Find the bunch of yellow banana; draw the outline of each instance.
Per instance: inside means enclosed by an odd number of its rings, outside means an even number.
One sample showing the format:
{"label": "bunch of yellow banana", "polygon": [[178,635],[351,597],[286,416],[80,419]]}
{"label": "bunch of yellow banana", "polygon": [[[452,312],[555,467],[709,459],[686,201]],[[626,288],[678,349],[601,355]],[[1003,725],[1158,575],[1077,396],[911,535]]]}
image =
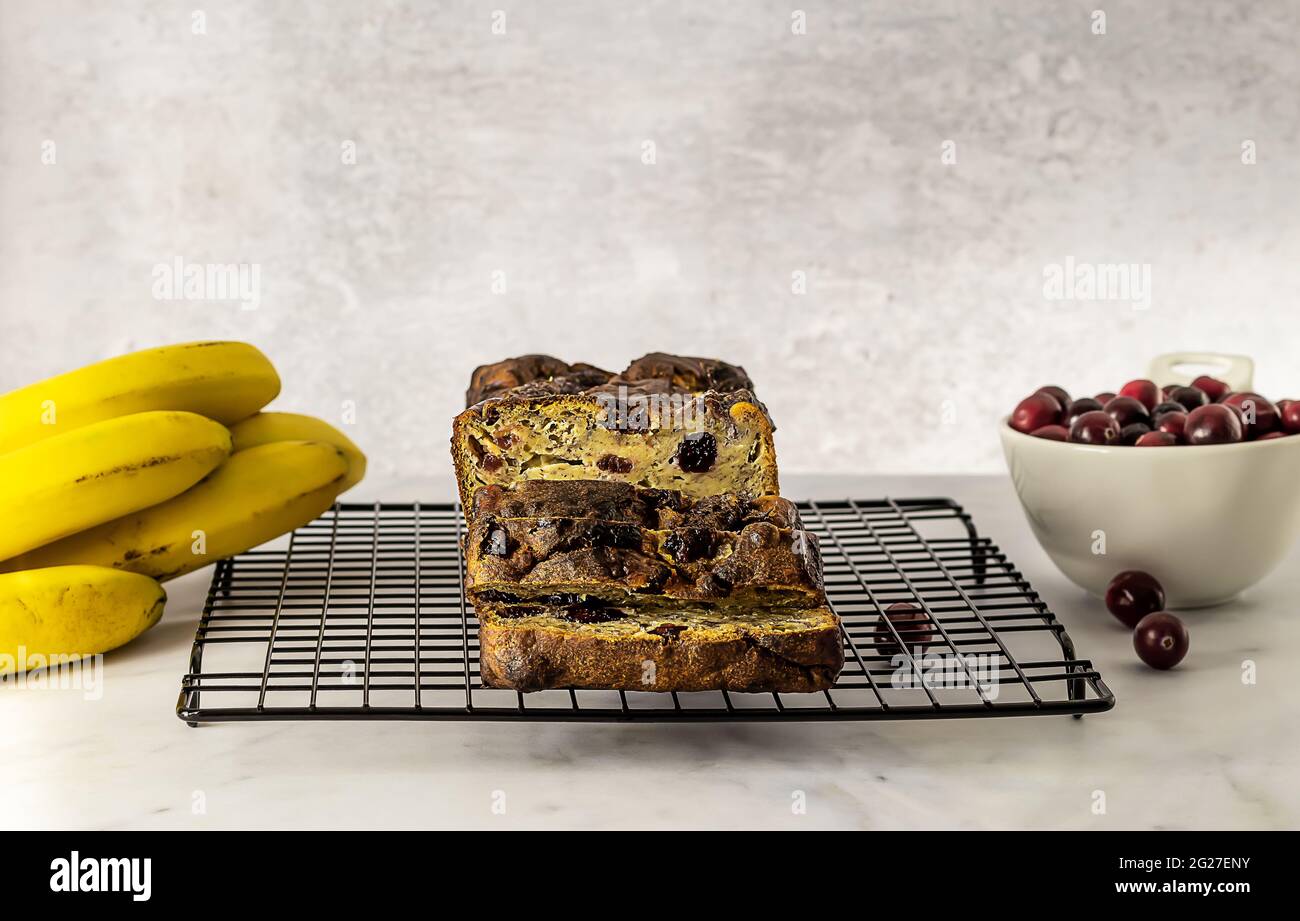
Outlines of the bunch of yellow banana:
{"label": "bunch of yellow banana", "polygon": [[95,364],[0,396],[0,594],[0,672],[26,669],[18,654],[79,656],[104,652],[133,639],[161,617],[165,596],[159,583],[260,544],[315,519],[365,474],[365,456],[345,435],[321,420],[289,413],[257,412],[279,393],[280,380],[270,362],[253,346],[235,342],[202,342],[146,350]]}

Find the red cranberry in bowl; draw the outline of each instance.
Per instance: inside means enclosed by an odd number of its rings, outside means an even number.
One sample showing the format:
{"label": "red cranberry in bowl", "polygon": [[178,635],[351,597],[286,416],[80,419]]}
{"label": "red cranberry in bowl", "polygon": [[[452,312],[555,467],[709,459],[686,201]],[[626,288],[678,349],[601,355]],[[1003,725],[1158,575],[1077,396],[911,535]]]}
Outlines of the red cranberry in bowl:
{"label": "red cranberry in bowl", "polygon": [[1145,447],[1150,446],[1176,446],[1179,442],[1178,437],[1163,431],[1150,431],[1140,436],[1135,443],[1135,446]]}
{"label": "red cranberry in bowl", "polygon": [[1209,402],[1205,393],[1198,388],[1184,386],[1175,388],[1167,394],[1168,401],[1180,403],[1186,410],[1190,411]]}
{"label": "red cranberry in bowl", "polygon": [[1105,596],[1105,604],[1112,615],[1130,629],[1136,626],[1141,619],[1147,615],[1163,609],[1165,604],[1165,592],[1160,582],[1147,573],[1137,570],[1125,570],[1113,577],[1107,588]]}
{"label": "red cranberry in bowl", "polygon": [[1126,383],[1119,392],[1119,396],[1131,397],[1141,403],[1149,414],[1160,401],[1161,391],[1152,381],[1144,379],[1138,379]]}
{"label": "red cranberry in bowl", "polygon": [[1073,401],[1067,408],[1065,412],[1065,425],[1070,425],[1081,415],[1086,412],[1103,410],[1103,404],[1092,398],[1085,397]]}
{"label": "red cranberry in bowl", "polygon": [[1157,405],[1151,412],[1152,418],[1158,423],[1160,417],[1164,414],[1170,412],[1175,412],[1186,413],[1186,409],[1182,404],[1170,401],[1166,401]]}
{"label": "red cranberry in bowl", "polygon": [[1189,647],[1189,637],[1186,628],[1176,616],[1164,611],[1159,611],[1145,616],[1137,623],[1134,634],[1134,646],[1139,658],[1149,666],[1162,670],[1173,668],[1185,657]]}
{"label": "red cranberry in bowl", "polygon": [[1120,443],[1127,446],[1134,446],[1141,437],[1151,432],[1151,428],[1145,424],[1140,422],[1136,422],[1122,427],[1121,432]]}
{"label": "red cranberry in bowl", "polygon": [[1231,406],[1239,409],[1246,440],[1252,440],[1278,428],[1279,417],[1277,408],[1265,398],[1253,392],[1237,392],[1229,395],[1223,399],[1223,405]]}
{"label": "red cranberry in bowl", "polygon": [[1030,433],[1034,437],[1042,438],[1064,442],[1068,440],[1069,432],[1063,425],[1052,424],[1036,429]]}
{"label": "red cranberry in bowl", "polygon": [[1282,428],[1289,434],[1300,434],[1300,401],[1283,400],[1278,403]]}
{"label": "red cranberry in bowl", "polygon": [[1271,440],[1288,437],[1288,433],[1280,430],[1278,430],[1259,436],[1256,441]]}
{"label": "red cranberry in bowl", "polygon": [[1041,427],[1057,423],[1062,413],[1061,404],[1050,394],[1039,392],[1026,398],[1019,403],[1010,418],[1009,424],[1018,431],[1028,434]]}
{"label": "red cranberry in bowl", "polygon": [[1222,404],[1210,404],[1195,408],[1188,414],[1185,424],[1184,437],[1189,445],[1213,445],[1239,442],[1243,440],[1242,426],[1236,410]]}
{"label": "red cranberry in bowl", "polygon": [[1102,392],[1095,395],[1094,399],[1102,404],[1103,406],[1112,399],[1116,397],[1115,392]]}
{"label": "red cranberry in bowl", "polygon": [[1071,404],[1071,398],[1066,390],[1058,386],[1052,385],[1042,387],[1038,388],[1037,393],[1046,393],[1052,396],[1056,399],[1063,409]]}
{"label": "red cranberry in bowl", "polygon": [[1161,414],[1155,418],[1155,431],[1168,434],[1174,437],[1176,442],[1184,440],[1187,413],[1181,410],[1172,411]]}
{"label": "red cranberry in bowl", "polygon": [[1192,386],[1202,390],[1211,402],[1220,402],[1229,391],[1228,383],[1207,375],[1201,375],[1192,381]]}
{"label": "red cranberry in bowl", "polygon": [[1122,429],[1134,423],[1140,423],[1150,428],[1151,418],[1145,406],[1135,398],[1127,396],[1118,396],[1105,404],[1104,411],[1111,416]]}
{"label": "red cranberry in bowl", "polygon": [[1110,415],[1103,411],[1092,411],[1079,416],[1071,426],[1069,436],[1071,442],[1096,445],[1114,445],[1119,443],[1121,434],[1120,427]]}

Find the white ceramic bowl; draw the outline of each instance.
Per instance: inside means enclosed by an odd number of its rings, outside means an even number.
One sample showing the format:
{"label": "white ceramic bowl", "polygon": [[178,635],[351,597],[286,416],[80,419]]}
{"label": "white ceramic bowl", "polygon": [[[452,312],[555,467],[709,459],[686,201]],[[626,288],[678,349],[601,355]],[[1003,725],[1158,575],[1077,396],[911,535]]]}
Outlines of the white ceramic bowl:
{"label": "white ceramic bowl", "polygon": [[1101,597],[1114,574],[1127,569],[1140,569],[1156,577],[1166,589],[1167,607],[1201,607],[1229,601],[1262,578],[1282,560],[1300,535],[1300,435],[1258,442],[1214,446],[1108,447],[1060,442],[1024,435],[1002,420],[1002,442],[1011,477],[1034,534],[1054,563],[1076,584]]}

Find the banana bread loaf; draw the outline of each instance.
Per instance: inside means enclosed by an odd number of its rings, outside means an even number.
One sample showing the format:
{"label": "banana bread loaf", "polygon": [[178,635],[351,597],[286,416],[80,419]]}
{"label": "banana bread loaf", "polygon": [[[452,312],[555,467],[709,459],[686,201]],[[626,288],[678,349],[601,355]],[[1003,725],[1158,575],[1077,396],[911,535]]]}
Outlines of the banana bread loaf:
{"label": "banana bread loaf", "polygon": [[814,692],[830,688],[844,663],[840,622],[830,607],[752,609],[741,615],[701,606],[681,605],[663,608],[592,607],[587,605],[483,604],[478,607],[481,682],[484,686],[528,691],[564,687],[654,691]]}
{"label": "banana bread loaf", "polygon": [[570,365],[548,356],[528,355],[475,369],[466,398],[473,404],[455,418],[451,443],[462,505],[470,509],[475,492],[486,485],[510,486],[528,480],[604,480],[657,489],[671,489],[696,497],[731,492],[747,498],[779,494],[772,424],[743,369],[718,360],[652,354],[639,359],[617,376],[590,365]]}

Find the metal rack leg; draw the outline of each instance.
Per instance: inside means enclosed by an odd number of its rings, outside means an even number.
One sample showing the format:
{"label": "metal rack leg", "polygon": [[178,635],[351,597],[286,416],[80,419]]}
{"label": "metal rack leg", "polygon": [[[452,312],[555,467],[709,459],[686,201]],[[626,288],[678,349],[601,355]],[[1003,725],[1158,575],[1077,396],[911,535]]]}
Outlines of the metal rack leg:
{"label": "metal rack leg", "polygon": [[[1062,628],[1057,635],[1063,650],[1064,657],[1068,662],[1076,659],[1076,651],[1072,640],[1067,632]],[[1083,679],[1079,678],[1067,680],[1067,690],[1068,698],[1072,701],[1085,699],[1085,691]],[[1082,719],[1082,714],[1077,713],[1073,715],[1075,719]],[[1068,666],[1071,672],[1075,671],[1075,666]]]}

